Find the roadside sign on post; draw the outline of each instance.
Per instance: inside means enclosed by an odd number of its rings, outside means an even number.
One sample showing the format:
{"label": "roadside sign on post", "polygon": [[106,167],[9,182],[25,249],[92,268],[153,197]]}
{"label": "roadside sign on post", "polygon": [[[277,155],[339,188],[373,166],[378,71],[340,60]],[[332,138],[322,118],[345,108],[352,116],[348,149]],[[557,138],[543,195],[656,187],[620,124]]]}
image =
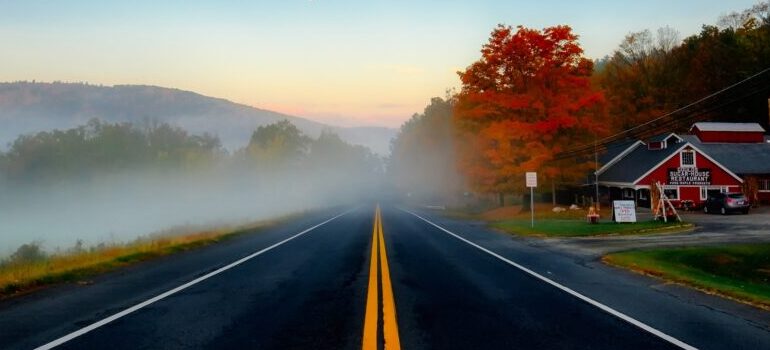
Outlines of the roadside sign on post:
{"label": "roadside sign on post", "polygon": [[537,173],[535,172],[526,172],[526,187],[528,187],[532,188],[537,187]]}
{"label": "roadside sign on post", "polygon": [[534,227],[534,188],[537,187],[537,172],[526,172],[525,177],[527,187],[530,188],[530,199],[531,221],[531,227]]}

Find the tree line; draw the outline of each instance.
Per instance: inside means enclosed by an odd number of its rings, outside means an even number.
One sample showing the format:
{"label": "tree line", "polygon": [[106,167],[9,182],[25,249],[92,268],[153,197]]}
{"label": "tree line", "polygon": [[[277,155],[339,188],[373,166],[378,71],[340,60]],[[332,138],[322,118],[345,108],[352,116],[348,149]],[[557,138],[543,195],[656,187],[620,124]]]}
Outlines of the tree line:
{"label": "tree line", "polygon": [[[487,43],[483,44],[480,58],[459,73],[461,90],[445,99],[432,99],[424,114],[417,114],[404,124],[393,142],[389,171],[397,187],[403,189],[419,188],[430,193],[427,197],[453,198],[465,190],[486,194],[497,194],[501,205],[505,194],[520,194],[524,192],[524,172],[537,170],[541,184],[553,188],[562,184],[579,185],[595,167],[593,157],[573,157],[565,160],[557,155],[655,119],[770,68],[770,2],[763,2],[743,11],[730,13],[721,17],[716,25],[704,25],[700,33],[681,40],[677,31],[670,27],[629,33],[611,55],[595,61],[586,58],[572,29],[563,25],[539,29],[499,25],[493,30]],[[700,119],[730,121],[758,121],[767,126],[769,82],[766,78],[748,91],[741,91],[740,98],[724,97],[715,104],[718,108],[695,111]],[[680,123],[668,123],[668,130],[689,126],[689,118]],[[461,186],[439,186],[446,179]],[[428,163],[427,159],[434,159],[438,164]]]}
{"label": "tree line", "polygon": [[84,125],[65,130],[46,131],[20,136],[10,144],[7,152],[0,152],[0,178],[13,185],[28,184],[53,184],[74,179],[85,180],[105,175],[124,173],[133,170],[172,170],[189,171],[204,170],[221,167],[265,173],[278,173],[282,171],[319,171],[328,167],[347,174],[373,175],[381,171],[381,159],[364,147],[348,144],[331,131],[324,131],[317,139],[305,135],[295,126],[286,120],[259,127],[254,131],[247,145],[232,152],[223,148],[218,137],[211,134],[193,135],[182,129],[165,123],[146,123],[139,125],[128,123],[109,123],[94,119]]}

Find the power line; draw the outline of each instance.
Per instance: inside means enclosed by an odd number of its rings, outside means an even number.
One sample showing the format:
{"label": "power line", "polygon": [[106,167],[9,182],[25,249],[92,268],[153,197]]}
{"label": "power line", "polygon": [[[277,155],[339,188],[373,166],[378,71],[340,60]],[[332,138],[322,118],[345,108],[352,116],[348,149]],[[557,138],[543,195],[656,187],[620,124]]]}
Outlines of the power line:
{"label": "power line", "polygon": [[[715,111],[765,91],[770,91],[770,84],[757,78],[770,72],[770,67],[762,71],[677,109],[654,119],[598,140],[594,143],[581,145],[555,155],[554,160],[560,160],[584,156],[597,150],[605,150],[613,144],[625,139],[629,139],[633,142],[638,139],[648,138],[682,124],[706,118],[708,114]],[[725,97],[728,101],[714,106],[708,103],[718,103],[712,99],[729,93],[735,95],[740,94],[741,96],[731,96]],[[674,118],[674,117],[683,113],[682,117]]]}

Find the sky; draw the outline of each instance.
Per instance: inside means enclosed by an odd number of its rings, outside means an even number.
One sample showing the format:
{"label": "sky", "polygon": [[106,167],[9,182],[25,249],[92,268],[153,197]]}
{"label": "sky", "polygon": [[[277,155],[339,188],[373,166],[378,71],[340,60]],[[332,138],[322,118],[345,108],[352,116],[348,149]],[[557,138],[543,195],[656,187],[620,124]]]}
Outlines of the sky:
{"label": "sky", "polygon": [[538,28],[566,24],[572,27],[589,59],[611,54],[627,33],[669,26],[679,31],[681,39],[699,32],[703,24],[715,24],[720,15],[751,7],[757,0],[573,1],[540,0],[456,1],[370,1],[296,0],[266,1],[174,1],[0,0],[0,81],[86,82],[101,85],[142,84],[177,88],[340,126],[398,126],[414,114],[422,111],[432,96],[444,96],[447,88],[459,88],[458,72],[480,57],[479,51],[497,24]]}

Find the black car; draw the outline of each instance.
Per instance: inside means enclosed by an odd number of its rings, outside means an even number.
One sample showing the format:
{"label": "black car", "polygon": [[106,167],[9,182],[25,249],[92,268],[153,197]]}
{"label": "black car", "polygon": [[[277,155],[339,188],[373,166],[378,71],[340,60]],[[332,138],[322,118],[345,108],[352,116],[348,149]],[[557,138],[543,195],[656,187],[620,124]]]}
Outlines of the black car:
{"label": "black car", "polygon": [[748,214],[750,205],[748,200],[744,194],[740,193],[719,193],[708,196],[703,208],[704,213],[717,213],[726,214],[730,212],[740,212],[744,214]]}

